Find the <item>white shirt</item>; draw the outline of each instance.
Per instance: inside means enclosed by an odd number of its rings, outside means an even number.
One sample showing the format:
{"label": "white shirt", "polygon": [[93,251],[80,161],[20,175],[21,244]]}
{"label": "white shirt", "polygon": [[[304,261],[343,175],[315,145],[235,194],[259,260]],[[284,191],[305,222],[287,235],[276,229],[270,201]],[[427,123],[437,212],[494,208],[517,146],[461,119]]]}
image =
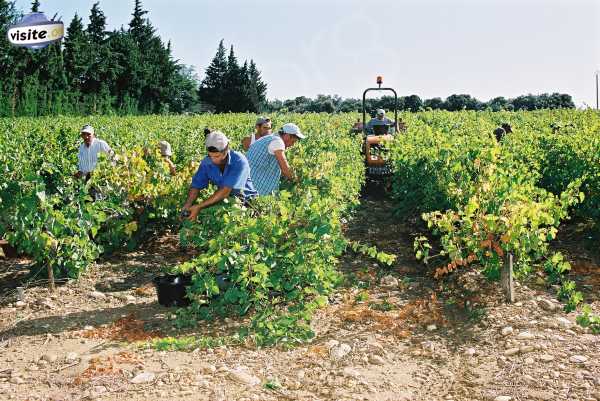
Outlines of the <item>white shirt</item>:
{"label": "white shirt", "polygon": [[251,141],[250,145],[251,145],[256,142],[256,137],[255,132],[252,132],[251,135]]}
{"label": "white shirt", "polygon": [[108,154],[112,154],[112,150],[108,144],[104,141],[100,139],[93,138],[91,143],[89,147],[87,147],[84,142],[80,145],[78,155],[78,170],[85,174],[89,173],[95,169],[98,159],[98,153],[102,152]]}
{"label": "white shirt", "polygon": [[276,151],[281,150],[285,150],[285,145],[283,141],[279,135],[274,135],[274,139],[270,142],[268,146],[268,150],[269,154],[274,155]]}

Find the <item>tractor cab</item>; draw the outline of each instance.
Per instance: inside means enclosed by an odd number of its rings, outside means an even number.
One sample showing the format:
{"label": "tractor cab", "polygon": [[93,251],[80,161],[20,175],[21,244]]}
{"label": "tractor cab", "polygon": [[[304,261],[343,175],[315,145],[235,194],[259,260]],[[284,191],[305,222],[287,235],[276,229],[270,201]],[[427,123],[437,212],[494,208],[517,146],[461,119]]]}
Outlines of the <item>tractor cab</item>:
{"label": "tractor cab", "polygon": [[[388,162],[384,158],[385,148],[384,146],[385,142],[391,140],[393,135],[397,133],[399,128],[398,115],[398,97],[396,91],[392,88],[382,87],[383,81],[382,77],[378,75],[377,80],[378,87],[374,88],[368,88],[363,92],[362,103],[362,132],[364,140],[363,149],[365,157],[365,162],[367,178],[373,181],[382,180],[386,177],[390,176],[392,172]],[[373,91],[393,92],[394,100],[394,120],[389,120],[382,114],[367,122],[366,98],[366,94]],[[406,127],[401,122],[402,128]],[[384,112],[381,109],[379,113]]]}

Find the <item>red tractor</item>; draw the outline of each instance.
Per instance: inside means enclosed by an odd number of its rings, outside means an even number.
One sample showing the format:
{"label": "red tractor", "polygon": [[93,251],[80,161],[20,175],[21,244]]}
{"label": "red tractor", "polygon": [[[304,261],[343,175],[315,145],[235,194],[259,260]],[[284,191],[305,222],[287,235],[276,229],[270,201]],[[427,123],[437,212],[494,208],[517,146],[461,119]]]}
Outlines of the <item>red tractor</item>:
{"label": "red tractor", "polygon": [[[384,143],[392,139],[393,135],[397,133],[399,129],[405,130],[405,126],[403,122],[398,122],[398,97],[396,91],[392,88],[382,87],[383,81],[382,77],[378,75],[377,80],[378,87],[374,88],[368,88],[363,92],[362,103],[362,125],[358,120],[353,128],[353,132],[362,132],[364,140],[363,147],[365,158],[365,162],[367,177],[367,181],[382,181],[391,175],[391,168],[389,164],[381,155],[385,152]],[[372,123],[366,121],[367,112],[366,107],[366,97],[367,93],[373,91],[388,91],[393,93],[394,99],[394,120],[389,120],[386,118],[380,120],[373,118]]]}

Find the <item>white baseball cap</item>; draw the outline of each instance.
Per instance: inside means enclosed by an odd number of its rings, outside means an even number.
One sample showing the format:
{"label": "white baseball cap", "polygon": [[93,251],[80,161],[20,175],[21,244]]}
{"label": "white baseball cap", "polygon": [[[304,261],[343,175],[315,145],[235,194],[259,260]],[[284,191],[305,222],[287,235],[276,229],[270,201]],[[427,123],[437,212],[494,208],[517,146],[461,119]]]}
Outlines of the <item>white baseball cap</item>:
{"label": "white baseball cap", "polygon": [[377,109],[376,113],[377,115],[381,115],[381,116],[385,115],[385,110],[383,109]]}
{"label": "white baseball cap", "polygon": [[289,135],[294,135],[300,139],[304,139],[306,137],[301,132],[299,128],[296,124],[292,123],[287,123],[282,126],[280,133],[291,134]]}
{"label": "white baseball cap", "polygon": [[93,127],[90,125],[84,125],[80,131],[80,133],[88,133],[94,135],[95,132]]}
{"label": "white baseball cap", "polygon": [[213,131],[207,135],[205,141],[205,145],[207,148],[212,147],[216,148],[218,151],[222,152],[229,145],[229,141],[225,134],[219,131]]}

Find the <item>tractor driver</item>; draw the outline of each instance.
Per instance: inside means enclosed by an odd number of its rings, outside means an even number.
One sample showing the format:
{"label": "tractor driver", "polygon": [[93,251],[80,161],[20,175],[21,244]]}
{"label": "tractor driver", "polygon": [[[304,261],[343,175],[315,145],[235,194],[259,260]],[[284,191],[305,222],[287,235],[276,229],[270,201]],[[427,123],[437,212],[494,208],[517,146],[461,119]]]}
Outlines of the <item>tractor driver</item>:
{"label": "tractor driver", "polygon": [[372,119],[367,123],[366,128],[367,135],[382,135],[375,133],[376,129],[373,127],[380,126],[384,126],[388,128],[385,132],[387,135],[390,126],[391,128],[394,124],[394,122],[386,117],[385,116],[385,110],[379,108],[376,112],[376,117]]}

